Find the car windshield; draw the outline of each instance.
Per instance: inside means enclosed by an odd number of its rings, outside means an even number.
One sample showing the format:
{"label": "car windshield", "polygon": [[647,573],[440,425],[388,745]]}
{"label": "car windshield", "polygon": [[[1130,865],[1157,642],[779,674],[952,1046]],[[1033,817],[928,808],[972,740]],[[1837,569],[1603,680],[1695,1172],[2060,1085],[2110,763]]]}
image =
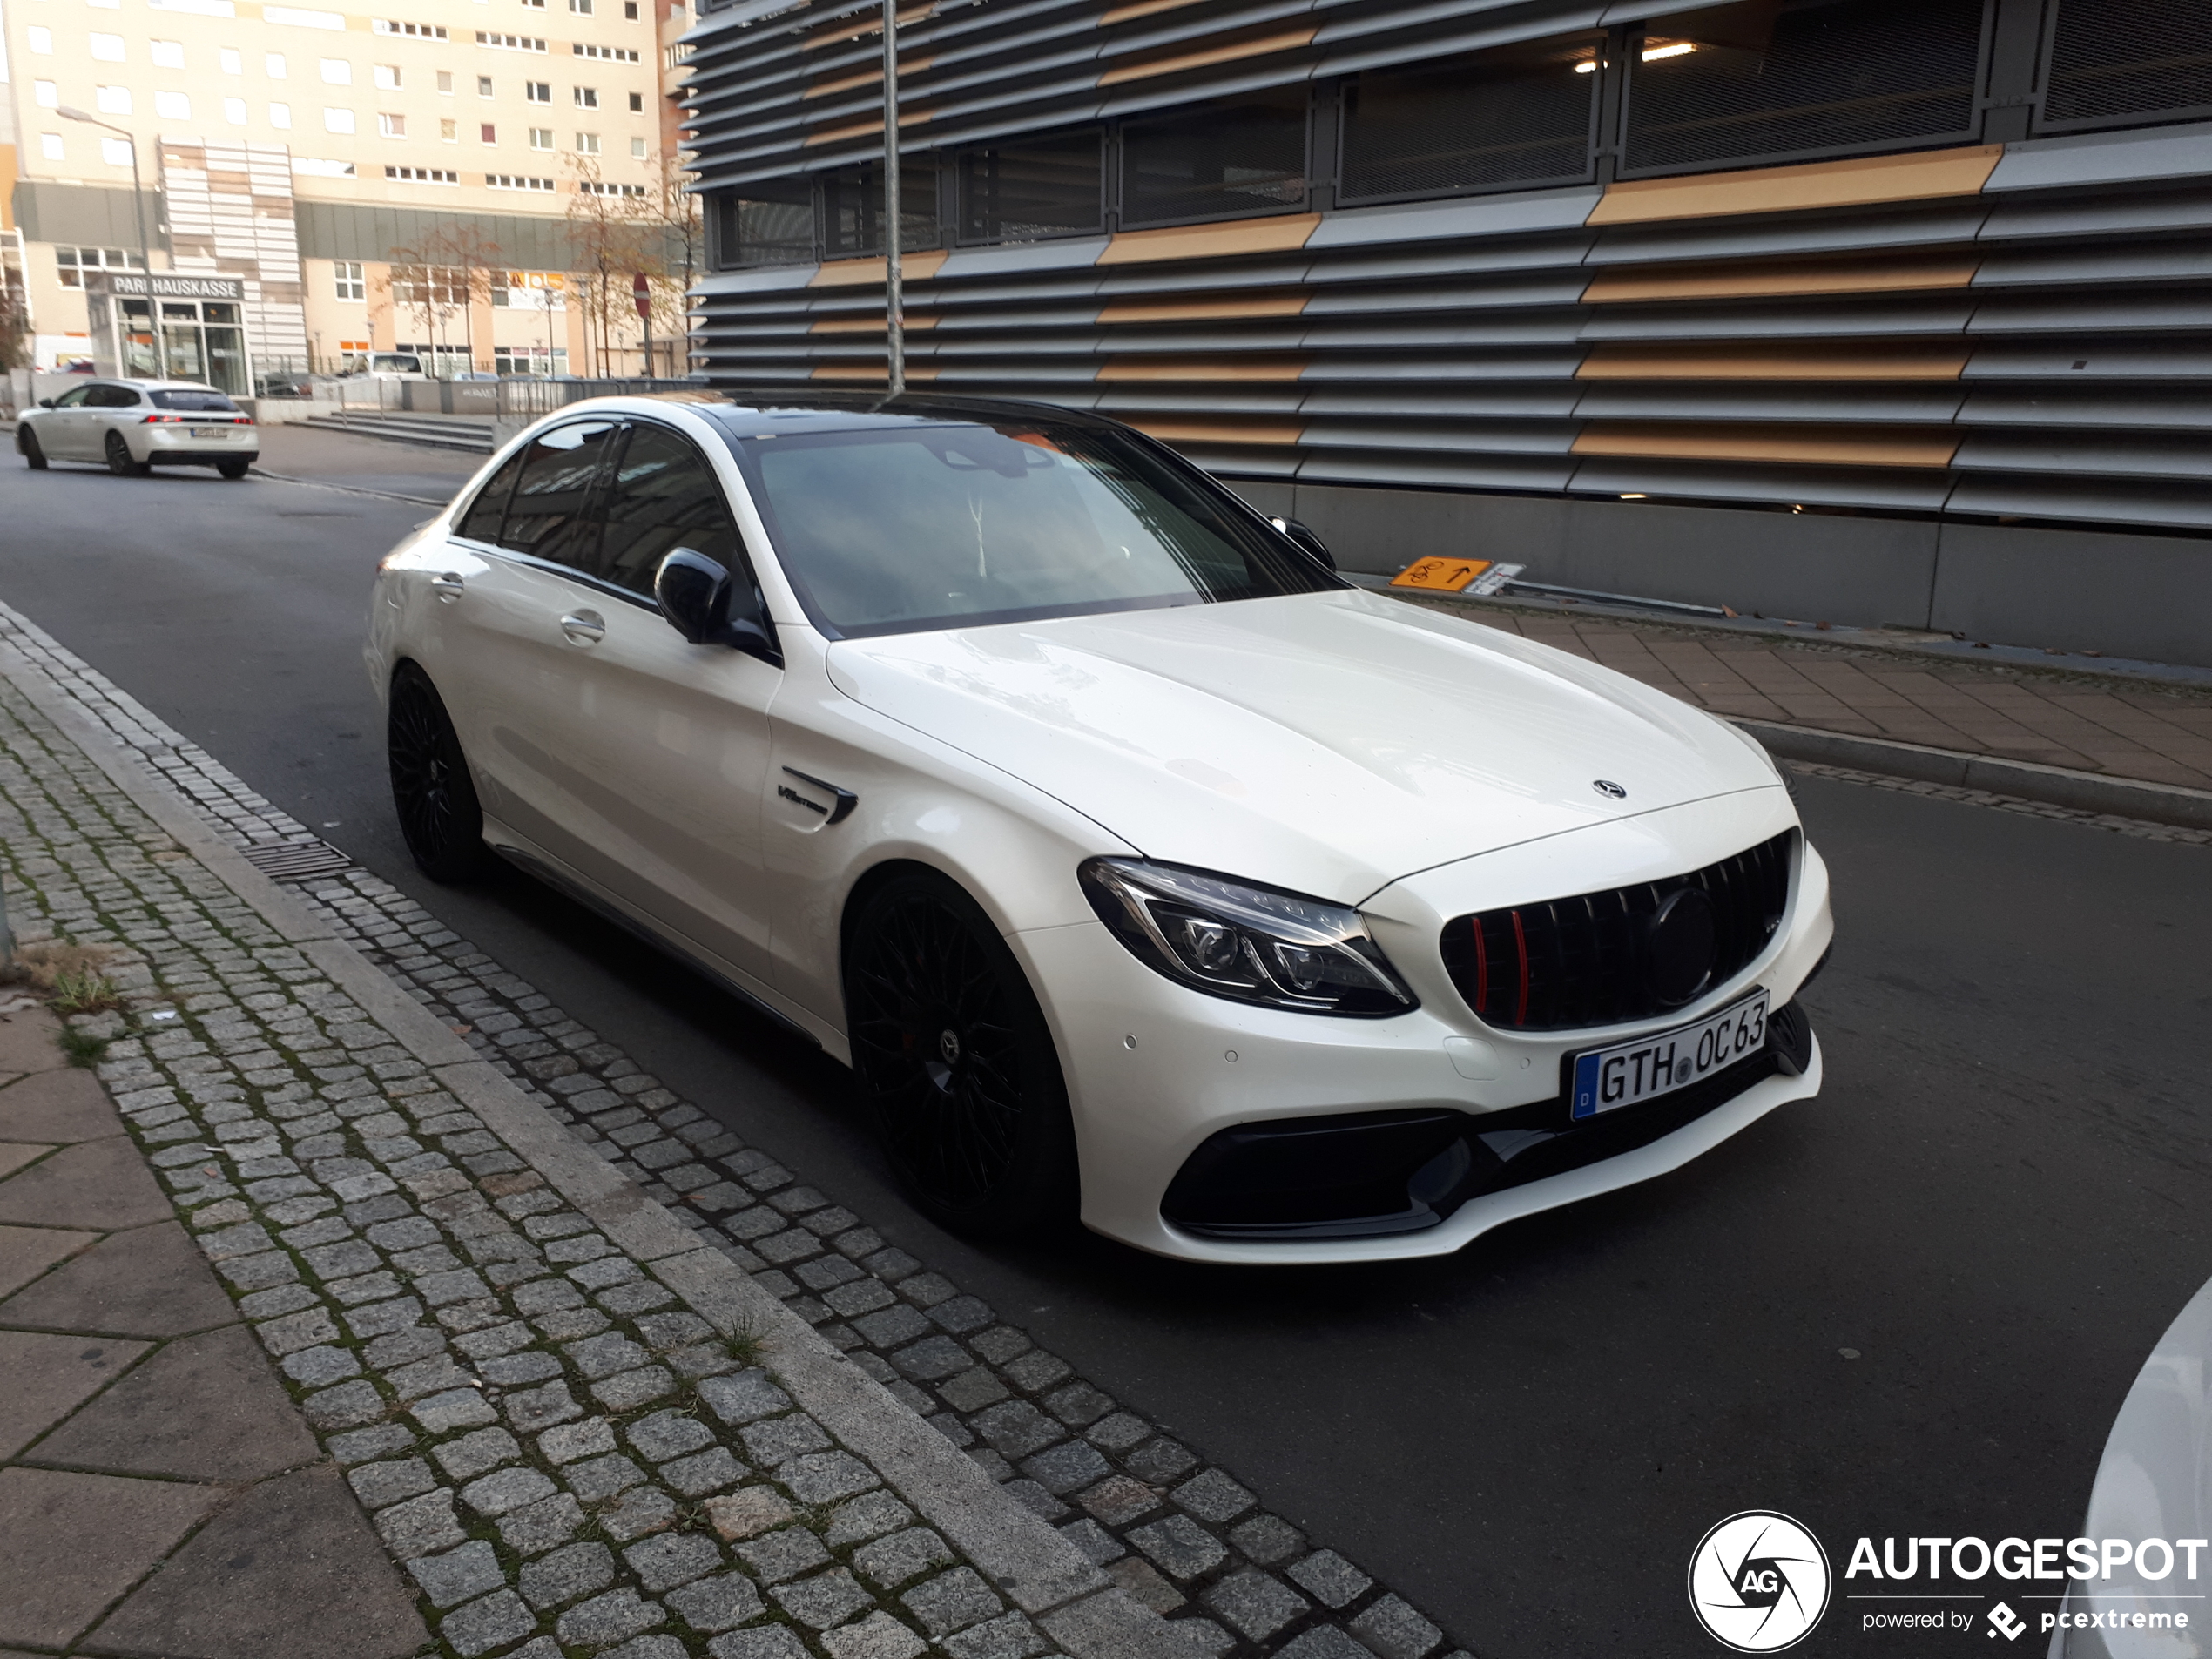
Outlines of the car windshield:
{"label": "car windshield", "polygon": [[1200,474],[1122,433],[1048,421],[981,423],[918,423],[850,430],[739,436],[733,442],[783,565],[812,621],[832,636],[858,637],[1278,596],[1339,587],[1339,581]]}
{"label": "car windshield", "polygon": [[194,412],[236,412],[239,407],[226,395],[212,389],[155,389],[149,394],[156,407],[168,410]]}
{"label": "car windshield", "polygon": [[421,370],[420,360],[415,356],[405,354],[375,354],[372,360],[372,372],[387,373],[419,374]]}

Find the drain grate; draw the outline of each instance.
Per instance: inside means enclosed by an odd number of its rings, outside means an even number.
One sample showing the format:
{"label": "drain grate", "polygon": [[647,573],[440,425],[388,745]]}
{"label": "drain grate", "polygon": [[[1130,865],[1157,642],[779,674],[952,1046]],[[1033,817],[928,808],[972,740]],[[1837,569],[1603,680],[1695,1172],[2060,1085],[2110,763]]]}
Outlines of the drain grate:
{"label": "drain grate", "polygon": [[242,849],[245,860],[274,880],[297,880],[339,872],[350,867],[354,861],[349,855],[326,842],[318,840],[260,846]]}

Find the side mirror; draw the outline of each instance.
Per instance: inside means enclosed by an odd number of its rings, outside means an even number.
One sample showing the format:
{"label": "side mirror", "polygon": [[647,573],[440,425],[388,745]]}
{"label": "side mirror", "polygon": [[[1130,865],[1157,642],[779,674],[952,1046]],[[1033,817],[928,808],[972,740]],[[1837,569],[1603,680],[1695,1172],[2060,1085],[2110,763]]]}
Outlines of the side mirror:
{"label": "side mirror", "polygon": [[1305,554],[1333,573],[1338,568],[1332,554],[1319,537],[1299,520],[1272,516],[1270,522]]}
{"label": "side mirror", "polygon": [[689,548],[677,548],[664,557],[657,570],[654,583],[655,600],[664,618],[691,644],[725,645],[781,666],[781,654],[771,635],[758,624],[727,615],[732,583],[729,571],[718,562]]}
{"label": "side mirror", "polygon": [[51,409],[55,407],[53,399],[50,398],[38,399],[38,408]]}

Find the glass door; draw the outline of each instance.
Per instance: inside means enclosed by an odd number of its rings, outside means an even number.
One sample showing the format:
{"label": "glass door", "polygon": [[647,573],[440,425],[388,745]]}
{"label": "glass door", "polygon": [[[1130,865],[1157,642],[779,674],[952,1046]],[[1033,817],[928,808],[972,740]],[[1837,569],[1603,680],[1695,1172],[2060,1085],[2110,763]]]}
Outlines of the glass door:
{"label": "glass door", "polygon": [[250,368],[241,327],[240,306],[233,303],[211,301],[201,304],[204,343],[208,371],[206,377],[209,384],[228,394],[242,396],[251,390]]}

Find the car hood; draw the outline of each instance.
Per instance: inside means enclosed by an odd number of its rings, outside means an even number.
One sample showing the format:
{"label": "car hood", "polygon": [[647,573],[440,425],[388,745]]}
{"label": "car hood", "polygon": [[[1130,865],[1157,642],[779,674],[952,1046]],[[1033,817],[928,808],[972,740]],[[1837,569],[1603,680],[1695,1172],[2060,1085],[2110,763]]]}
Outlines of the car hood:
{"label": "car hood", "polygon": [[[1777,786],[1775,772],[1749,741],[1692,707],[1595,664],[1506,632],[1384,597],[1347,589],[1320,594],[838,641],[827,651],[832,683],[859,702],[1013,774],[1067,803],[1153,859],[1210,869],[1352,903],[1399,876],[1493,849],[1734,791]],[[1613,799],[1597,779],[1626,791]]]}

